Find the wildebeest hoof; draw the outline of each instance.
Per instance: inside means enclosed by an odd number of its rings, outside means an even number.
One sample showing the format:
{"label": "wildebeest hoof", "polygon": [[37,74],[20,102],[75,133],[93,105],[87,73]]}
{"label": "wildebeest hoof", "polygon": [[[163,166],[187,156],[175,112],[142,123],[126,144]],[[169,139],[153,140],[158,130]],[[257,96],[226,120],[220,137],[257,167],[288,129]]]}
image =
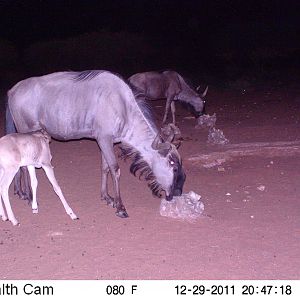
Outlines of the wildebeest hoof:
{"label": "wildebeest hoof", "polygon": [[127,210],[119,210],[121,211],[116,211],[116,215],[119,217],[124,218],[130,217],[129,216],[126,211]]}
{"label": "wildebeest hoof", "polygon": [[8,221],[9,219],[5,216],[1,216],[3,222],[4,221]]}
{"label": "wildebeest hoof", "polygon": [[21,200],[26,200],[26,194],[21,192],[22,191],[15,191],[14,194],[18,196]]}
{"label": "wildebeest hoof", "polygon": [[70,216],[72,220],[78,220],[79,219],[76,215],[76,214],[72,212],[68,214],[70,215],[68,216]]}
{"label": "wildebeest hoof", "polygon": [[32,196],[25,193],[17,193],[17,194],[21,200],[27,200],[29,205],[30,203],[31,205],[32,200]]}
{"label": "wildebeest hoof", "polygon": [[20,223],[15,219],[11,220],[10,220],[13,225],[16,226],[20,226]]}

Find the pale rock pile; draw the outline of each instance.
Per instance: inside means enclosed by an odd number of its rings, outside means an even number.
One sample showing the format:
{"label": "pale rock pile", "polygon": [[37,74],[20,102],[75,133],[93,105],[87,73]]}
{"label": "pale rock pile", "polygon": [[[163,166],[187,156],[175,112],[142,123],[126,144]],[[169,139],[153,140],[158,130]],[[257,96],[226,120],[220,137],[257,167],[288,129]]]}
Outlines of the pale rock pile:
{"label": "pale rock pile", "polygon": [[215,127],[216,119],[216,115],[215,113],[212,115],[204,114],[197,118],[197,125],[194,127],[199,128],[210,128]]}
{"label": "pale rock pile", "polygon": [[211,144],[224,145],[229,143],[229,141],[225,136],[222,130],[215,128],[216,119],[216,115],[215,113],[212,115],[204,115],[200,116],[197,120],[197,124],[194,128],[207,128],[209,129],[208,134],[208,138],[207,142]]}
{"label": "pale rock pile", "polygon": [[181,196],[174,196],[171,201],[167,201],[166,199],[162,199],[160,207],[160,215],[166,217],[185,220],[186,221],[193,222],[197,220],[202,214],[204,210],[204,204],[200,200],[201,196],[192,191],[186,194],[182,194]]}
{"label": "pale rock pile", "polygon": [[225,136],[222,130],[218,129],[217,129],[214,127],[209,129],[208,140],[207,142],[211,144],[215,144],[224,145],[229,143],[229,141]]}

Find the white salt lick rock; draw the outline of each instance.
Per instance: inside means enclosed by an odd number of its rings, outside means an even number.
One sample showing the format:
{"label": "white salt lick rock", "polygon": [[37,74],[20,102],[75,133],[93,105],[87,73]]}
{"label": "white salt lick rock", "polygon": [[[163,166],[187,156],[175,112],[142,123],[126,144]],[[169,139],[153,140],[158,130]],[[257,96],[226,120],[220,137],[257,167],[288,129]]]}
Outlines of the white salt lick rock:
{"label": "white salt lick rock", "polygon": [[196,221],[202,214],[204,210],[204,204],[200,200],[201,196],[192,191],[186,194],[182,194],[181,196],[174,196],[171,201],[167,201],[166,199],[162,199],[160,207],[160,212],[161,216],[185,220],[191,222]]}

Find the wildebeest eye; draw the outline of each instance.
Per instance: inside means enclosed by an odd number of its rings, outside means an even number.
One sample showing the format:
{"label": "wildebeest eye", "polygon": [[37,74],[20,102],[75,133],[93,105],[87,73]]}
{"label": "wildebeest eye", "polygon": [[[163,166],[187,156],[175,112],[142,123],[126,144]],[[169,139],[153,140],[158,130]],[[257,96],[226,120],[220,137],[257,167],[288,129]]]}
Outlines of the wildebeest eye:
{"label": "wildebeest eye", "polygon": [[170,164],[173,169],[173,171],[175,174],[178,170],[178,167],[177,167],[175,162],[172,160],[170,160]]}

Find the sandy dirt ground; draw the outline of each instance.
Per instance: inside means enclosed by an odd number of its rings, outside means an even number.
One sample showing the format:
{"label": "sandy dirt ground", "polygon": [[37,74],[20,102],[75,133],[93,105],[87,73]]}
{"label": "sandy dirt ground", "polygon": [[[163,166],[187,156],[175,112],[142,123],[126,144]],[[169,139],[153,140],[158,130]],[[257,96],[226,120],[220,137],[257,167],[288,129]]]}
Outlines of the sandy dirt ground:
{"label": "sandy dirt ground", "polygon": [[[114,209],[100,200],[100,155],[96,142],[87,140],[67,142],[53,141],[51,145],[56,176],[69,203],[80,219],[73,221],[66,215],[60,202],[53,191],[42,170],[37,171],[39,182],[38,190],[39,214],[34,215],[26,202],[20,200],[10,192],[13,209],[21,225],[15,228],[10,222],[0,222],[0,279],[300,279],[300,155],[296,153],[289,155],[285,153],[274,158],[267,155],[237,157],[218,166],[206,169],[199,163],[188,159],[193,156],[222,150],[222,146],[207,145],[207,130],[194,128],[195,122],[187,111],[177,106],[177,118],[184,140],[180,149],[187,177],[184,192],[192,190],[201,195],[206,214],[194,223],[190,223],[160,216],[159,211],[160,199],[153,197],[145,182],[140,181],[129,173],[129,162],[120,161],[121,173],[121,193],[129,216],[126,220],[116,217]],[[288,142],[300,140],[300,97],[299,90],[269,87],[244,93],[237,91],[218,91],[211,88],[208,95],[207,112],[217,114],[217,128],[221,129],[232,144],[267,142]],[[163,112],[162,101],[153,102],[155,117],[161,120]]]}

